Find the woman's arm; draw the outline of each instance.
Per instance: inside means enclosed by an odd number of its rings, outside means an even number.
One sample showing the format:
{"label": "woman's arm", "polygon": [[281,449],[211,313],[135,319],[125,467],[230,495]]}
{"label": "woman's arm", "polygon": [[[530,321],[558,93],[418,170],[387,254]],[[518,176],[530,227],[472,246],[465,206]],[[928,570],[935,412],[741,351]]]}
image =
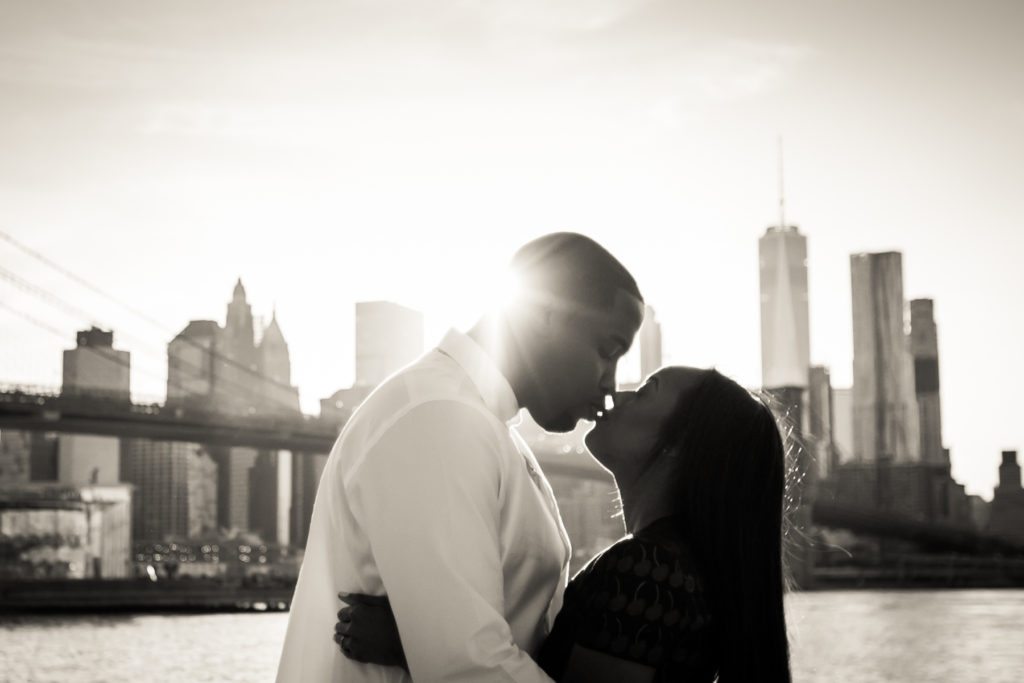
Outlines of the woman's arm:
{"label": "woman's arm", "polygon": [[652,667],[637,663],[587,648],[576,643],[573,647],[564,673],[560,679],[560,683],[651,683],[657,671]]}

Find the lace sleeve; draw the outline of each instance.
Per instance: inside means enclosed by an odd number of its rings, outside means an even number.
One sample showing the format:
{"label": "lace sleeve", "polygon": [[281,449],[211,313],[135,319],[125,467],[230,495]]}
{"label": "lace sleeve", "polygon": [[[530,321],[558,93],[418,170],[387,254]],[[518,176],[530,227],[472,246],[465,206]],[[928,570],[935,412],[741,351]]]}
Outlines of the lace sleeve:
{"label": "lace sleeve", "polygon": [[632,539],[611,548],[589,567],[586,576],[579,586],[580,623],[576,641],[582,646],[617,657],[656,667],[684,667],[697,662],[706,652],[710,613],[705,603],[703,587],[693,566],[686,557],[653,543]]}

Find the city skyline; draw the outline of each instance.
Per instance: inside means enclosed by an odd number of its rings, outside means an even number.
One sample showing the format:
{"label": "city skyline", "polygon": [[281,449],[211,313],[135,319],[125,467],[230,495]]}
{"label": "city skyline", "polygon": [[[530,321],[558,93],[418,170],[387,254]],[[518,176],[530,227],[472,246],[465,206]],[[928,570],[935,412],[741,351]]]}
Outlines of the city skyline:
{"label": "city skyline", "polygon": [[181,14],[173,3],[128,7],[98,4],[94,13],[63,11],[60,6],[7,3],[0,60],[0,139],[12,153],[0,161],[1,229],[162,323],[169,335],[48,270],[0,239],[0,266],[88,313],[82,317],[46,305],[3,278],[0,300],[61,331],[53,336],[0,309],[0,380],[60,384],[56,357],[94,316],[134,355],[136,391],[161,395],[167,342],[193,318],[221,319],[224,293],[240,275],[265,319],[277,308],[305,409],[354,381],[354,301],[389,300],[424,311],[428,346],[450,325],[465,326],[487,301],[484,284],[520,244],[541,233],[572,228],[596,237],[633,270],[662,327],[667,362],[716,366],[750,387],[760,383],[756,240],[776,218],[776,137],[785,136],[787,219],[808,237],[811,363],[828,365],[834,386],[850,386],[852,374],[849,254],[901,250],[907,299],[931,298],[941,341],[942,423],[956,478],[990,496],[1002,451],[1024,445],[1014,388],[1024,382],[1020,259],[1024,96],[1016,73],[1024,48],[1014,35],[1023,11],[1013,2],[940,8],[931,3],[793,3],[768,9],[750,3],[706,8],[624,0],[599,4],[571,3],[554,15],[531,5],[449,3],[426,10],[399,1],[377,9],[355,3],[311,4],[321,21],[269,3],[248,3],[242,24],[238,5]]}

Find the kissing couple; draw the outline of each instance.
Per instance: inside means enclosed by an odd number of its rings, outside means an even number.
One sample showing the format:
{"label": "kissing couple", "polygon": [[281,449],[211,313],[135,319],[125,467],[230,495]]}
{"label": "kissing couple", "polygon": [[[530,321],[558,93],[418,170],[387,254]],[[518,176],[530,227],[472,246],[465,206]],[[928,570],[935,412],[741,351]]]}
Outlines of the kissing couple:
{"label": "kissing couple", "polygon": [[[555,233],[530,241],[515,253],[509,267],[519,284],[517,296],[483,317],[468,332],[450,331],[438,346],[382,383],[353,414],[335,443],[320,481],[277,676],[278,683],[441,681],[735,682],[788,682],[791,678],[783,602],[784,582],[782,555],[785,442],[766,402],[715,370],[667,366],[650,375],[636,391],[617,391],[616,369],[644,319],[644,300],[636,281],[619,261],[593,239],[574,233]],[[595,422],[585,441],[592,456],[615,477],[627,535],[598,554],[569,581],[570,545],[551,487],[516,425],[522,408],[547,432],[570,432],[581,419]],[[710,327],[695,320],[695,334]]]}

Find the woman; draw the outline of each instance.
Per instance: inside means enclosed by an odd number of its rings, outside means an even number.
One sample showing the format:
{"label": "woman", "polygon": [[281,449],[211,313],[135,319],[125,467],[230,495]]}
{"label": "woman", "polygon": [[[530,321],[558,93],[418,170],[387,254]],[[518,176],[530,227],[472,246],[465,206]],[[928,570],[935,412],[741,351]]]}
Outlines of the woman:
{"label": "woman", "polygon": [[[536,660],[557,681],[713,681],[717,676],[720,683],[791,680],[783,602],[782,538],[785,454],[782,438],[770,409],[738,384],[715,371],[668,366],[653,374],[638,391],[617,394],[614,409],[587,434],[586,443],[593,456],[615,476],[628,535],[598,555],[572,579],[565,593],[563,606]],[[335,637],[339,643],[360,633],[361,640],[388,641],[400,662],[401,656],[396,634],[386,638],[377,624],[388,623],[386,610],[363,610],[353,623],[348,607],[340,613]],[[364,661],[395,663],[395,659],[364,651],[355,656]]]}

